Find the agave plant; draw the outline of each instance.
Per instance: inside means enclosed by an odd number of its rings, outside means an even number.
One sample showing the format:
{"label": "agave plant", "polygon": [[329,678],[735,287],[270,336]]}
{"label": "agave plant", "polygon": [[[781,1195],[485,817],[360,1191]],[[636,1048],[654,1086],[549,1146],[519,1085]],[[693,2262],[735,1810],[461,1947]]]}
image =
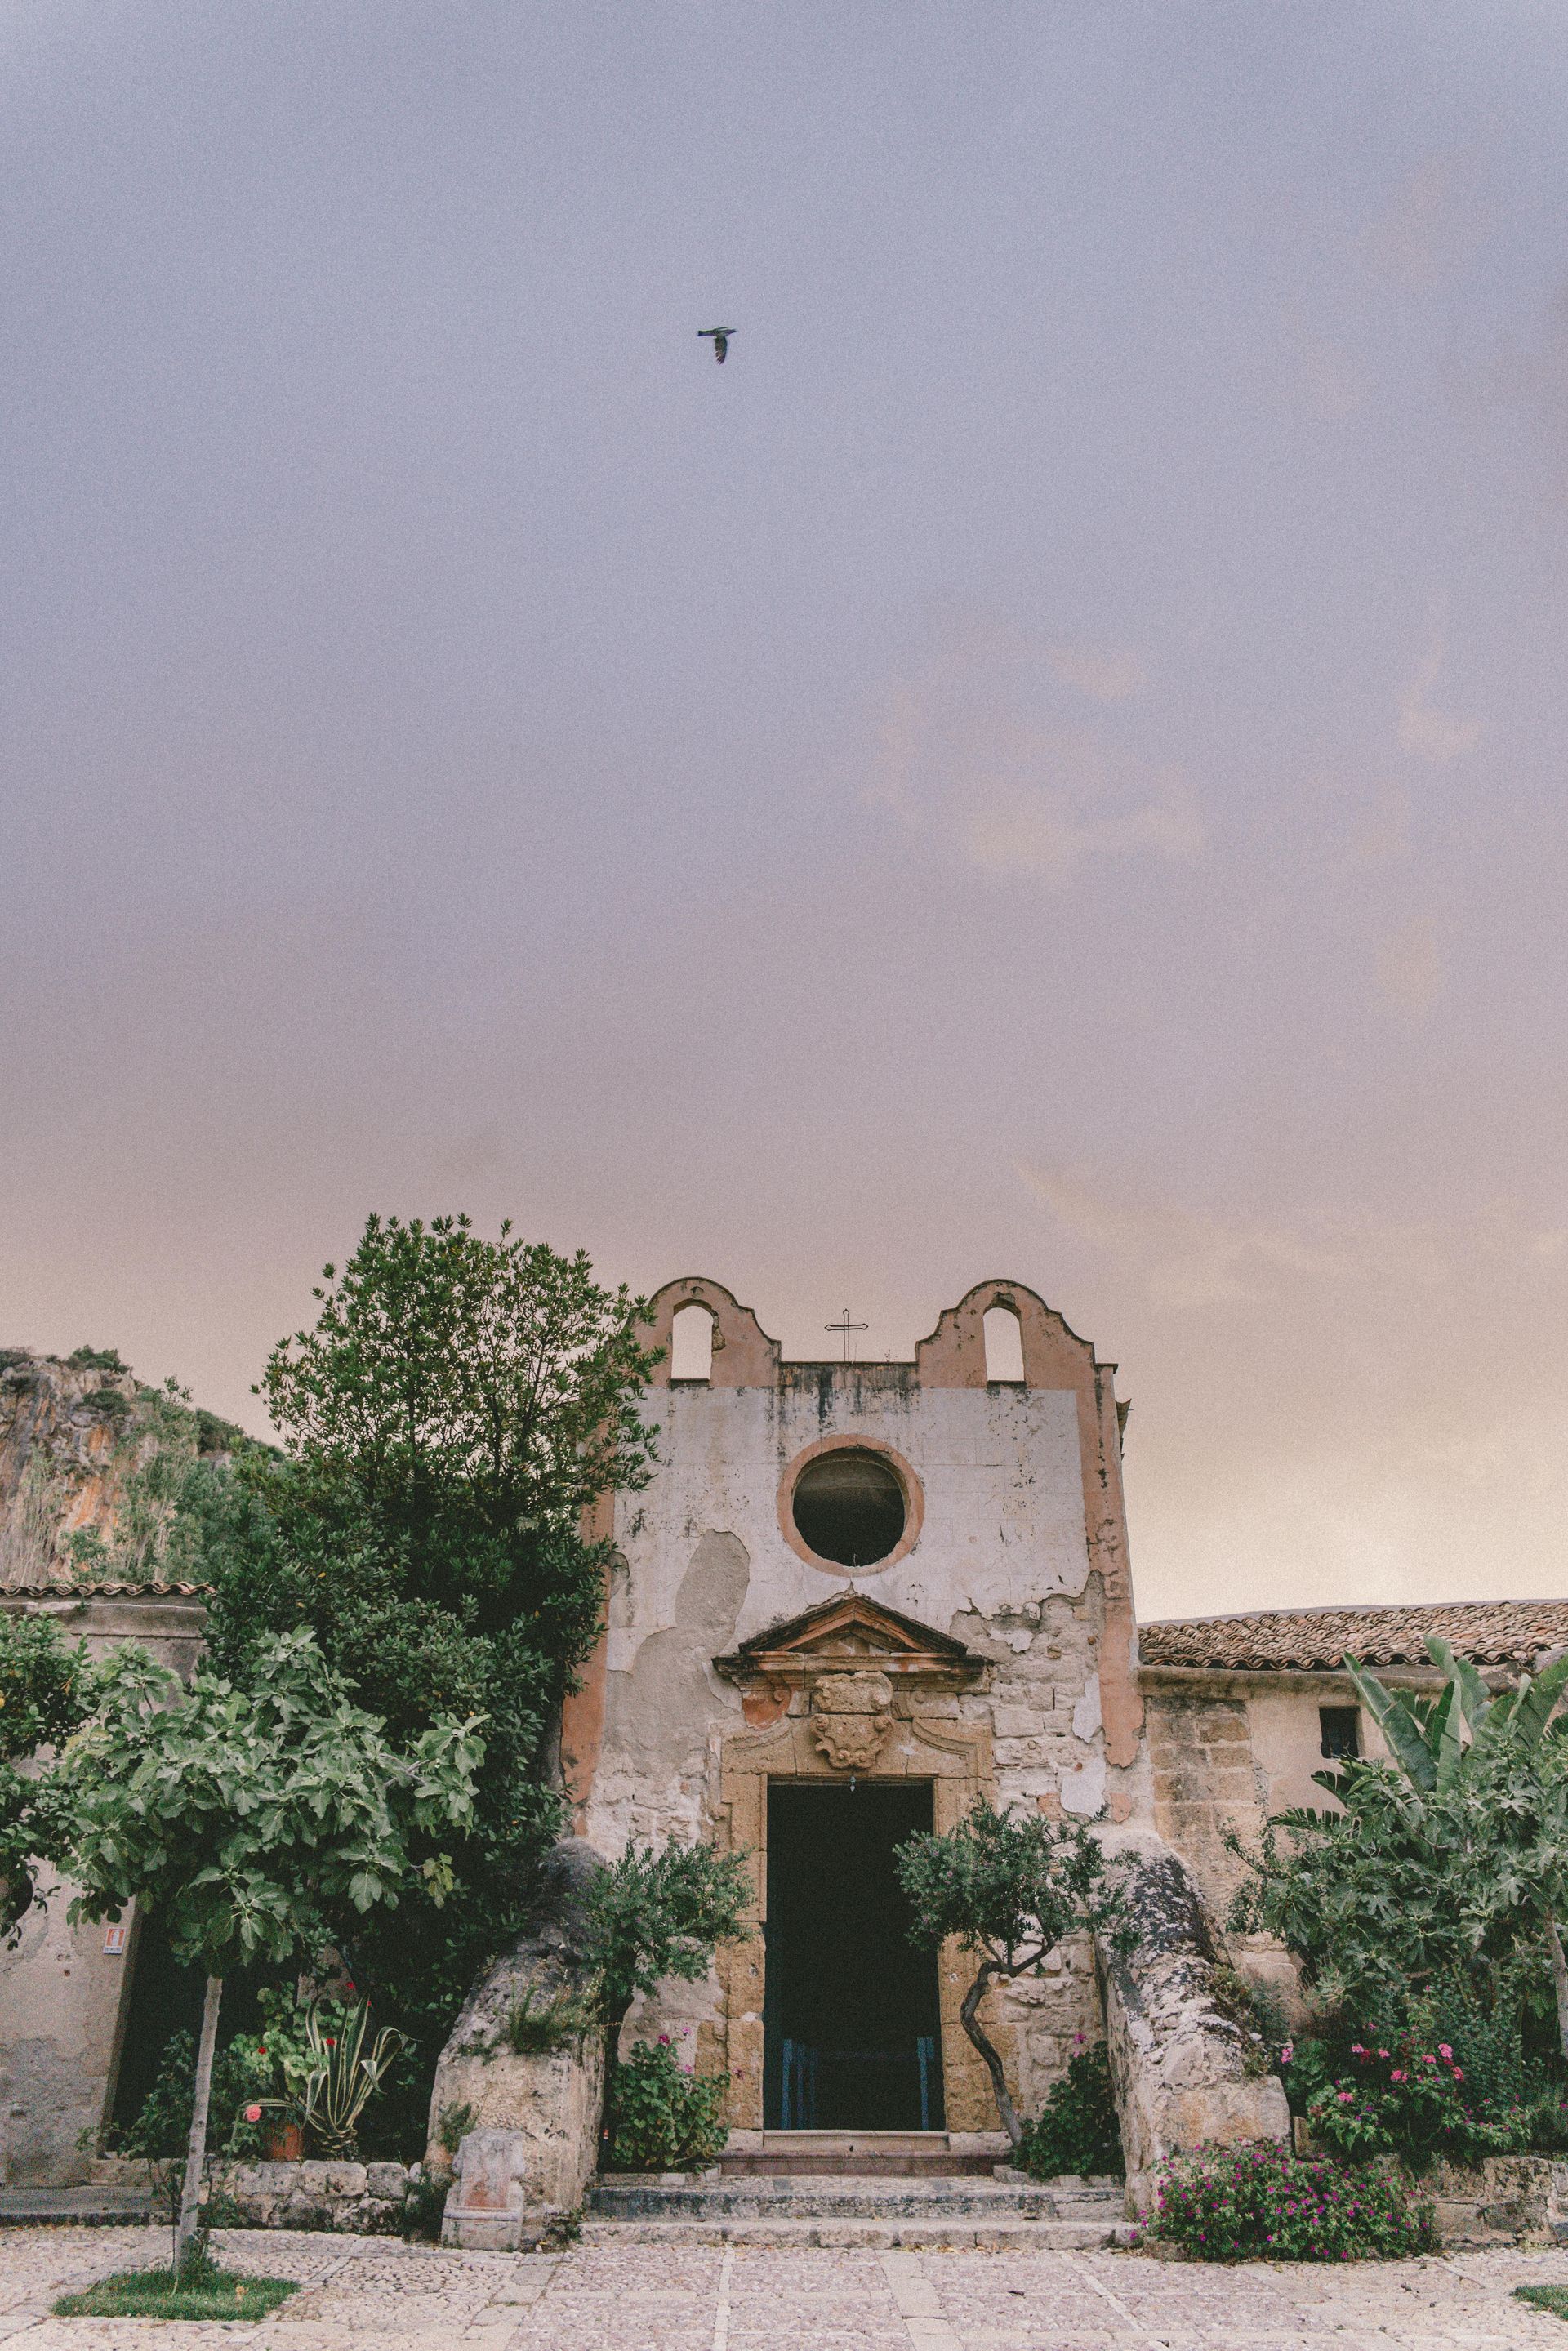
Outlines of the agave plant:
{"label": "agave plant", "polygon": [[[303,2020],[308,2064],[298,2101],[303,2128],[332,2156],[352,2157],[356,2149],[359,2119],[369,2099],[378,2089],[410,2036],[384,2025],[366,2050],[370,2004],[362,2001],[337,2016],[325,2018],[314,2004],[306,2012]],[[325,2029],[329,2021],[339,2024],[336,2033]]]}

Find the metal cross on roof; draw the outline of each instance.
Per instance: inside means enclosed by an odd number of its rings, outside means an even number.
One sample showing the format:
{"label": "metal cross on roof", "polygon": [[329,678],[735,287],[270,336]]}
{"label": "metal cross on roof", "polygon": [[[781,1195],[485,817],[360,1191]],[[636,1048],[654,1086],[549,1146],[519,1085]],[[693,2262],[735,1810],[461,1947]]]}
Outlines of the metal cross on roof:
{"label": "metal cross on roof", "polygon": [[843,1360],[846,1364],[852,1361],[852,1333],[864,1331],[870,1327],[867,1323],[852,1322],[847,1305],[842,1311],[841,1317],[836,1322],[832,1322],[824,1326],[825,1330],[838,1332],[841,1336],[843,1346]]}

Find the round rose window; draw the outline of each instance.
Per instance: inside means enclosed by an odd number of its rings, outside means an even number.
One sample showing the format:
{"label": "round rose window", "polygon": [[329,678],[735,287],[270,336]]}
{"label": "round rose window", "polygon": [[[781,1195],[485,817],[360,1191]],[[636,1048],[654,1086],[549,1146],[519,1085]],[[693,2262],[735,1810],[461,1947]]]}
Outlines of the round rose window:
{"label": "round rose window", "polygon": [[906,1523],[906,1500],[902,1482],[884,1458],[869,1449],[837,1447],[818,1456],[802,1468],[793,1487],[792,1510],[795,1527],[803,1542],[816,1556],[851,1568],[875,1564],[888,1557],[902,1540]]}

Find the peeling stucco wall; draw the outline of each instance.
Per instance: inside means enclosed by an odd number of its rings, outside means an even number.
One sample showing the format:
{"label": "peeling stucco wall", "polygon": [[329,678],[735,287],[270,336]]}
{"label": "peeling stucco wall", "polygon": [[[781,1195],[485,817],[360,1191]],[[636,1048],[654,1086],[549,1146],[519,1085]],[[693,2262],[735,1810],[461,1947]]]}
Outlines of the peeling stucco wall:
{"label": "peeling stucco wall", "polygon": [[[650,1398],[662,1463],[645,1491],[615,1499],[608,1634],[577,1720],[564,1739],[582,1834],[606,1854],[640,1840],[724,1833],[721,1785],[727,1745],[766,1719],[712,1667],[715,1656],[848,1589],[959,1641],[990,1666],[984,1688],[920,1695],[919,1719],[983,1729],[991,1763],[987,1793],[1061,1817],[1123,1820],[1146,1806],[1146,1765],[1138,1740],[1114,1402],[1107,1369],[1037,1301],[1024,1329],[1029,1384],[987,1384],[977,1337],[992,1284],[945,1316],[917,1364],[783,1364],[751,1317],[714,1283],[672,1285],[662,1311],[695,1297],[716,1314],[713,1382],[657,1386]],[[787,1477],[807,1449],[848,1437],[892,1453],[917,1482],[922,1511],[917,1540],[885,1565],[829,1571],[804,1556],[788,1533]],[[987,2013],[1028,2112],[1034,2111],[1080,2041],[1102,2030],[1094,1970],[1087,1944],[1057,1955],[1040,1978],[991,1995]],[[727,1997],[718,1970],[706,1985],[676,1987],[629,2020],[629,2034],[674,2029],[694,2036],[708,2062],[724,2062]],[[1109,1693],[1103,1674],[1109,1646],[1117,1651]]]}

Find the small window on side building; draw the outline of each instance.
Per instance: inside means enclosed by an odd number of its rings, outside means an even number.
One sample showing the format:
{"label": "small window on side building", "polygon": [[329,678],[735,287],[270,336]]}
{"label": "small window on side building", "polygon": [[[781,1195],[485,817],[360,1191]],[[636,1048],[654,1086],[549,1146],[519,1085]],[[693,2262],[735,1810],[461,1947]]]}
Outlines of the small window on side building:
{"label": "small window on side building", "polygon": [[678,1309],[673,1317],[670,1374],[672,1382],[710,1382],[711,1376],[715,1320],[706,1307],[690,1305]]}
{"label": "small window on side building", "polygon": [[987,1384],[1025,1384],[1021,1336],[1021,1327],[1018,1314],[1012,1309],[998,1305],[988,1310],[984,1316],[983,1326]]}
{"label": "small window on side building", "polygon": [[1320,1708],[1321,1751],[1323,1757],[1333,1760],[1358,1757],[1360,1753],[1359,1708],[1353,1707],[1328,1707]]}

